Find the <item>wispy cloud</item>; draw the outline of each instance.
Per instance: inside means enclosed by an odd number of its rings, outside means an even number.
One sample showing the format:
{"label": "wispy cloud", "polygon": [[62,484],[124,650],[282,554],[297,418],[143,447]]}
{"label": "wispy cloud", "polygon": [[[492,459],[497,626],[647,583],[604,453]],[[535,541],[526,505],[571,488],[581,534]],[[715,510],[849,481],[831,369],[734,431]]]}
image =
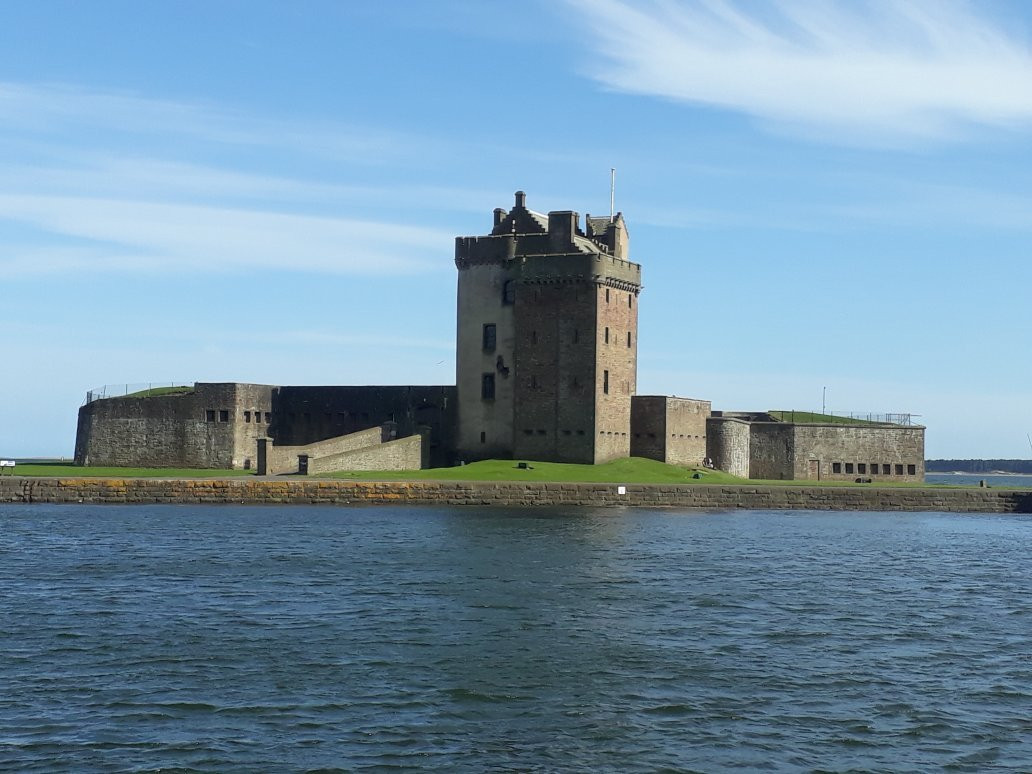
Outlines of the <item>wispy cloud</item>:
{"label": "wispy cloud", "polygon": [[84,241],[74,246],[22,246],[12,243],[0,244],[0,273],[9,276],[77,270],[183,271],[201,269],[218,272],[247,268],[277,269],[335,273],[380,274],[433,270],[434,259],[451,239],[450,233],[405,224],[308,216],[264,211],[110,199],[50,196],[0,196],[0,218],[20,222],[53,234]]}
{"label": "wispy cloud", "polygon": [[1032,123],[1032,53],[1026,43],[972,4],[955,0],[774,0],[765,4],[740,0],[566,0],[581,11],[590,27],[596,58],[588,67],[591,76],[615,90],[713,106],[745,113],[778,128],[856,142],[894,142],[959,136],[973,125],[1025,128]]}

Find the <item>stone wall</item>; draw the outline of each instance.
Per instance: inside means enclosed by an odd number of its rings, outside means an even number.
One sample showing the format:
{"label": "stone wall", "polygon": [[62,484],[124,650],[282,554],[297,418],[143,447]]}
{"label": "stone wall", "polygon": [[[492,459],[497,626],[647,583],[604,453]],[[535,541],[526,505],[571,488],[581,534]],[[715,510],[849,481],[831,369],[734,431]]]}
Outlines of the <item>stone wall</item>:
{"label": "stone wall", "polygon": [[713,462],[715,468],[743,478],[749,478],[750,443],[751,427],[750,422],[728,417],[710,417],[706,423],[707,455]]}
{"label": "stone wall", "polygon": [[578,484],[500,482],[364,482],[341,480],[290,479],[284,480],[242,479],[198,480],[51,478],[1,477],[0,482],[0,503],[130,503],[361,504],[408,504],[488,506],[572,506],[667,507],[682,509],[731,510],[735,509],[978,512],[995,513],[1032,513],[1032,492],[990,489],[963,489],[850,487],[682,485],[625,485],[623,494],[617,484]]}
{"label": "stone wall", "polygon": [[711,405],[709,401],[663,396],[633,396],[632,401],[631,440],[631,456],[653,459],[671,464],[693,467],[701,466],[707,454],[707,420],[710,415]]}
{"label": "stone wall", "polygon": [[773,423],[756,423],[751,424],[749,455],[749,478],[771,480],[793,480],[793,467],[795,443],[794,429],[796,425]]}
{"label": "stone wall", "polygon": [[820,480],[854,480],[858,478],[869,478],[873,481],[923,481],[925,472],[924,463],[924,427],[889,425],[800,425],[794,425],[794,448],[792,477],[799,479],[817,478],[810,473],[819,466]]}
{"label": "stone wall", "polygon": [[155,396],[108,398],[90,402],[79,409],[75,456],[77,464],[99,466],[212,468],[242,469],[252,464],[257,438],[265,436],[271,414],[271,386],[230,383],[197,383],[190,392]]}

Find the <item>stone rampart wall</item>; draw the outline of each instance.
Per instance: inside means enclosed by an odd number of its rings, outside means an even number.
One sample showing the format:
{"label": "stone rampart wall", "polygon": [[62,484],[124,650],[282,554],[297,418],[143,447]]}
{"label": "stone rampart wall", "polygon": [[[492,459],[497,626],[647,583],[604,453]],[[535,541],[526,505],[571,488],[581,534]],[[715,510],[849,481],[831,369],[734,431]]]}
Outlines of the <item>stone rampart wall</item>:
{"label": "stone rampart wall", "polygon": [[441,504],[487,506],[602,506],[669,507],[712,510],[741,509],[976,512],[995,513],[1032,513],[1032,492],[1026,490],[784,486],[774,487],[711,485],[626,485],[622,495],[616,484],[485,482],[364,482],[340,480],[295,479],[279,480],[255,479],[117,479],[4,477],[0,479],[0,503],[136,503],[357,504]]}
{"label": "stone rampart wall", "polygon": [[[274,475],[297,473],[299,467],[298,456],[303,455],[309,456],[309,473],[317,472],[313,464],[324,459],[336,458],[345,453],[371,446],[377,446],[382,443],[384,431],[380,426],[304,445],[290,446],[279,446],[271,445],[267,447],[267,474]],[[320,464],[318,472],[341,470],[345,468],[326,468]]]}
{"label": "stone rampart wall", "polygon": [[423,439],[419,434],[405,438],[366,446],[309,460],[309,475],[339,471],[397,471],[421,469],[423,453]]}

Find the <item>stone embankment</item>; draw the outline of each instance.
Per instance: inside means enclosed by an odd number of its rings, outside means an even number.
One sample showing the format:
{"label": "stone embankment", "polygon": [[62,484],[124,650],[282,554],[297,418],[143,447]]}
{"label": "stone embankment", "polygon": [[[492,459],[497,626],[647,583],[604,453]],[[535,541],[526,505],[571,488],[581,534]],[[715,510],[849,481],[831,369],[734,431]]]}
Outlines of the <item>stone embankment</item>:
{"label": "stone embankment", "polygon": [[427,481],[385,482],[297,479],[133,479],[0,477],[0,503],[73,503],[106,504],[159,503],[184,504],[202,503],[247,504],[438,504],[492,506],[603,506],[670,507],[693,509],[778,509],[1032,513],[1032,492],[995,489],[892,488],[723,485],[600,484],[588,483],[456,482]]}

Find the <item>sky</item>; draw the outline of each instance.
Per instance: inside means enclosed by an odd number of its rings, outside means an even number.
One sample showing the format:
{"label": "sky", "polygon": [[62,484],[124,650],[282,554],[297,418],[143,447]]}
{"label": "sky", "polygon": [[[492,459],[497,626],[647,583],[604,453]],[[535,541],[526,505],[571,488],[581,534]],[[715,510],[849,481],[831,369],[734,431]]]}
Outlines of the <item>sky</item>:
{"label": "sky", "polygon": [[13,0],[0,10],[0,456],[71,456],[78,410],[88,390],[107,385],[240,381],[276,384],[454,384],[455,236],[489,233],[494,207],[511,207],[515,190],[525,190],[530,208],[608,215],[611,167],[616,169],[615,202],[629,224],[631,259],[642,264],[638,392],[709,399],[715,409],[911,413],[925,426],[928,458],[1029,458],[1032,427],[1032,261],[1032,5],[1020,0],[532,0],[518,4],[481,0],[357,2],[222,0],[68,2]]}

